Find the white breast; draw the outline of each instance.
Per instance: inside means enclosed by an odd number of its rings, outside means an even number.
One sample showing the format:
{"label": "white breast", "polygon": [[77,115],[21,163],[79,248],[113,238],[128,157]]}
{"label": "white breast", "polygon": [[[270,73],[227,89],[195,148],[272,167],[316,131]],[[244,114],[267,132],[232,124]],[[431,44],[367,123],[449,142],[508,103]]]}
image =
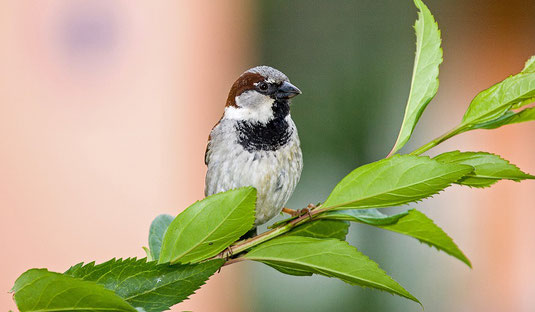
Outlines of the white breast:
{"label": "white breast", "polygon": [[302,155],[295,125],[288,114],[287,120],[293,131],[292,135],[287,144],[275,151],[260,151],[248,152],[238,143],[234,128],[236,120],[223,119],[212,131],[206,157],[208,169],[205,184],[205,196],[245,186],[254,186],[257,190],[256,220],[254,224],[259,225],[265,223],[279,213],[286,203],[293,192],[301,174],[302,168]]}

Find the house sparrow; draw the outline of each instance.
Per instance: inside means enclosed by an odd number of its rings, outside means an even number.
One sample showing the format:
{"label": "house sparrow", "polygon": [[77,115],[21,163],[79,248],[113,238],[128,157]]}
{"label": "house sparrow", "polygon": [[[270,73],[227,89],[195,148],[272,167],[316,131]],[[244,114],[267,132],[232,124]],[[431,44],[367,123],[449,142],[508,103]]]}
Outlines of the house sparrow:
{"label": "house sparrow", "polygon": [[211,131],[205,155],[205,162],[208,168],[205,181],[205,196],[245,186],[254,186],[257,190],[256,215],[254,231],[250,236],[256,234],[256,226],[263,224],[278,214],[284,206],[293,192],[302,172],[302,155],[297,130],[290,114],[290,99],[302,92],[290,82],[286,75],[276,69],[266,66],[258,66],[245,71],[234,83],[229,93],[223,116]]}

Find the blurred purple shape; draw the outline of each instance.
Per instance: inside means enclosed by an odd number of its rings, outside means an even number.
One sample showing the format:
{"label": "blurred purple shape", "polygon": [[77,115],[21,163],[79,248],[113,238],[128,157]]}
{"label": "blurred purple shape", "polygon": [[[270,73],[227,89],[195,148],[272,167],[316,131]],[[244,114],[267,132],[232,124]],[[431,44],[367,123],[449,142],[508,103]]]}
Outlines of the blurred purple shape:
{"label": "blurred purple shape", "polygon": [[112,52],[117,44],[117,20],[114,8],[111,2],[98,2],[98,5],[93,5],[89,3],[82,4],[78,3],[74,4],[67,9],[60,20],[60,40],[64,50],[69,57],[77,58],[82,57],[83,59],[103,56]]}

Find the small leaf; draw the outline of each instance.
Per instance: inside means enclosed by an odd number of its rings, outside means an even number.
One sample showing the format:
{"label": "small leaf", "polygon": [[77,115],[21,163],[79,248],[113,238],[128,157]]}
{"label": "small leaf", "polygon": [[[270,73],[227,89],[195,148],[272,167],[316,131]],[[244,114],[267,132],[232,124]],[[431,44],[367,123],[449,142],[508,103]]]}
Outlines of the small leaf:
{"label": "small leaf", "polygon": [[498,128],[504,125],[509,124],[513,117],[514,117],[515,113],[515,112],[510,110],[508,111],[507,111],[502,115],[495,119],[481,123],[476,124],[469,127],[469,130],[482,129],[493,129]]}
{"label": "small leaf", "polygon": [[317,238],[335,238],[341,240],[345,240],[348,232],[349,226],[349,222],[333,220],[316,220],[298,226],[285,235],[288,236],[301,236]]}
{"label": "small leaf", "polygon": [[335,239],[321,239],[298,236],[285,236],[276,238],[259,245],[243,256],[247,259],[262,262],[274,266],[318,274],[339,279],[350,284],[371,287],[399,295],[419,303],[419,301],[385,273],[378,265],[346,242]]}
{"label": "small leaf", "polygon": [[292,216],[285,219],[275,222],[267,227],[269,229],[273,229],[277,227],[288,223],[293,220],[299,218],[296,216]]}
{"label": "small leaf", "polygon": [[197,264],[183,264],[173,265],[148,262],[144,259],[129,258],[124,260],[117,260],[113,259],[104,263],[97,265],[93,262],[85,265],[81,263],[70,268],[65,274],[70,276],[97,283],[114,292],[136,308],[142,308],[148,312],[154,312],[166,310],[172,306],[186,299],[204,284],[206,280],[218,270],[225,261],[221,259],[213,260]]}
{"label": "small leaf", "polygon": [[453,151],[438,155],[434,159],[444,163],[452,163],[469,165],[473,167],[475,170],[455,183],[475,187],[486,187],[491,185],[502,179],[512,180],[517,182],[526,179],[535,179],[534,176],[524,173],[515,165],[497,155],[485,152],[467,152]]}
{"label": "small leaf", "polygon": [[522,73],[531,73],[535,72],[535,56],[533,56],[527,61],[526,61],[525,65],[522,71]]}
{"label": "small leaf", "polygon": [[326,219],[343,220],[348,221],[359,222],[375,226],[395,224],[399,219],[407,215],[408,211],[397,214],[389,216],[380,212],[374,208],[370,209],[353,209],[330,211],[322,214],[318,217],[321,219],[325,218]]}
{"label": "small leaf", "polygon": [[436,94],[439,86],[438,76],[439,72],[439,65],[443,62],[442,55],[440,32],[432,14],[422,1],[414,0],[415,4],[419,10],[418,17],[414,27],[416,32],[416,52],[411,87],[403,121],[397,140],[390,154],[393,154],[403,147],[410,138],[415,127],[424,110],[428,104]]}
{"label": "small leaf", "polygon": [[384,214],[375,209],[367,209],[365,210],[350,210],[334,211],[323,214],[322,218],[353,221],[362,223],[413,237],[424,243],[435,247],[439,250],[442,250],[465,263],[471,268],[471,264],[468,259],[448,235],[430,219],[421,212],[414,209],[390,216]]}
{"label": "small leaf", "polygon": [[149,246],[152,258],[152,259],[157,260],[159,259],[160,252],[163,239],[165,233],[169,225],[170,225],[174,218],[173,216],[165,214],[161,214],[155,218],[151,224],[149,232]]}
{"label": "small leaf", "polygon": [[14,299],[20,312],[43,311],[129,311],[136,312],[135,308],[113,292],[96,283],[75,278],[43,269],[30,269],[24,273],[16,280],[13,289],[14,293]]}
{"label": "small leaf", "polygon": [[509,109],[519,108],[535,101],[535,72],[533,72],[533,59],[529,59],[523,71],[517,75],[511,76],[487,89],[479,93],[472,101],[462,120],[462,125],[469,128],[475,125],[495,120],[508,113]]}
{"label": "small leaf", "polygon": [[142,249],[145,251],[146,255],[147,261],[154,261],[154,260],[150,251],[148,247],[143,246]]}
{"label": "small leaf", "polygon": [[359,167],[344,178],[335,188],[321,207],[332,207],[338,209],[350,208],[359,209],[400,205],[420,200],[435,194],[462,178],[474,169],[470,166],[466,165],[442,163],[424,156],[402,155],[395,156]]}
{"label": "small leaf", "polygon": [[531,107],[523,110],[515,114],[513,118],[507,123],[509,124],[520,123],[522,122],[531,121],[535,120],[535,107]]}
{"label": "small leaf", "polygon": [[505,114],[498,118],[493,120],[472,126],[470,129],[495,129],[500,127],[506,125],[531,121],[535,120],[535,107],[531,107],[520,111],[521,112],[507,111]]}
{"label": "small leaf", "polygon": [[306,270],[286,266],[271,262],[263,262],[267,265],[271,267],[284,274],[296,276],[312,276],[314,272],[311,272],[305,269]]}
{"label": "small leaf", "polygon": [[250,186],[209,196],[193,204],[176,217],[168,227],[163,240],[159,263],[169,262],[174,263],[194,263],[216,255],[238,239],[252,228],[255,218],[255,212],[256,190]]}

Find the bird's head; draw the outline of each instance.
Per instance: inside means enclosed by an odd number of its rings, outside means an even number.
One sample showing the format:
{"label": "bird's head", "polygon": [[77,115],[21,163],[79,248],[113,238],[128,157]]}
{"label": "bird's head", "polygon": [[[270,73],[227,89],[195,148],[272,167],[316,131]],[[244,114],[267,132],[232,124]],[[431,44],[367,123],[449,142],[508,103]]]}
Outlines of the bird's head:
{"label": "bird's head", "polygon": [[287,76],[278,70],[268,66],[257,66],[246,71],[237,79],[230,90],[226,104],[225,114],[225,118],[264,123],[268,122],[279,115],[283,114],[282,118],[289,114],[289,105],[290,99],[302,92],[295,86],[291,84]]}

